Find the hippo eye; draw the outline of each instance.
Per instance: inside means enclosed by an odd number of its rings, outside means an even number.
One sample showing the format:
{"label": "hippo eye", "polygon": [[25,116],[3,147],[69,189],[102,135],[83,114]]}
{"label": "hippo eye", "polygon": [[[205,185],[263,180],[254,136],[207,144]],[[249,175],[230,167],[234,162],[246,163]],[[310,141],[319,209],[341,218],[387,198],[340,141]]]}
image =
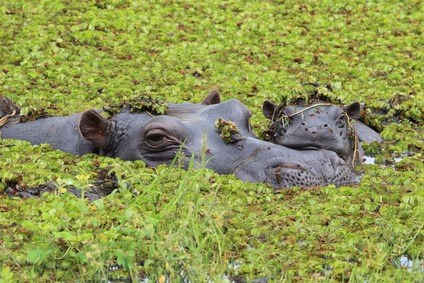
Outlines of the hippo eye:
{"label": "hippo eye", "polygon": [[151,145],[155,146],[155,145],[157,146],[162,144],[168,140],[168,135],[162,130],[158,129],[154,129],[149,131],[148,131],[145,136],[146,141]]}
{"label": "hippo eye", "polygon": [[344,114],[340,116],[339,117],[337,120],[336,124],[338,128],[342,128],[345,127],[346,123],[345,116]]}
{"label": "hippo eye", "polygon": [[286,134],[287,130],[283,128],[281,128],[278,133],[278,135],[283,136]]}
{"label": "hippo eye", "polygon": [[184,140],[188,137],[189,132],[185,125],[180,121],[176,119],[169,116],[162,115],[155,117],[146,125],[142,129],[142,134],[140,142],[139,147],[149,152],[171,152],[170,149],[179,148]]}
{"label": "hippo eye", "polygon": [[165,137],[163,135],[159,134],[150,134],[152,135],[148,135],[147,138],[148,139],[153,142],[158,142],[164,139]]}

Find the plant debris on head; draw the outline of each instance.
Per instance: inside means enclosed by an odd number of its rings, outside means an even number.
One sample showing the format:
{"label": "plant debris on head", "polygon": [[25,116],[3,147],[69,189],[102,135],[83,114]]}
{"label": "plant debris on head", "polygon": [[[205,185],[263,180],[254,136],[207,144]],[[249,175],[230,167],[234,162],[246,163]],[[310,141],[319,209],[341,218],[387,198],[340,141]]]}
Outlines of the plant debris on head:
{"label": "plant debris on head", "polygon": [[226,144],[231,144],[236,142],[242,139],[239,134],[240,133],[238,128],[236,124],[232,121],[228,121],[221,118],[220,118],[215,121],[214,125],[216,129],[218,129],[220,136]]}
{"label": "plant debris on head", "polygon": [[111,117],[119,113],[126,108],[132,113],[137,113],[148,112],[154,115],[164,115],[168,109],[168,105],[164,102],[154,99],[150,96],[147,96],[142,94],[138,94],[133,98],[125,101],[121,103],[115,104],[108,107],[104,107],[104,111],[108,113]]}
{"label": "plant debris on head", "polygon": [[[282,101],[274,110],[274,114],[271,120],[271,126],[275,123],[281,123],[284,127],[288,126],[290,121],[290,117],[297,115],[302,114],[303,111],[320,106],[342,105],[342,99],[336,96],[333,91],[333,87],[329,83],[323,84],[316,82],[307,82],[301,84],[299,88],[294,89],[287,95],[283,94]],[[307,107],[306,108],[288,116],[282,114],[284,110],[287,105],[294,105],[303,107]]]}
{"label": "plant debris on head", "polygon": [[318,103],[323,103],[323,102],[335,104],[342,104],[342,99],[336,96],[336,95],[333,91],[333,87],[328,83],[324,84],[308,82],[306,83],[302,83],[299,88],[294,89],[288,96],[283,96],[282,100],[282,104],[295,104],[299,106],[306,106]]}

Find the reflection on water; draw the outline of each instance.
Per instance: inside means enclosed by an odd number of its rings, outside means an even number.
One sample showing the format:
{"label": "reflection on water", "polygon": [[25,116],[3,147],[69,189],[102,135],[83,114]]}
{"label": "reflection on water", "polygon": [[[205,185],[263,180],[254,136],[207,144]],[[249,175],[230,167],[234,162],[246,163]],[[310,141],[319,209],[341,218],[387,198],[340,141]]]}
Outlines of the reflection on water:
{"label": "reflection on water", "polygon": [[424,272],[424,260],[422,259],[410,259],[410,258],[406,256],[402,256],[398,259],[393,261],[394,266],[398,267],[399,268],[404,268],[408,270],[408,271],[423,272]]}
{"label": "reflection on water", "polygon": [[[392,155],[393,157],[393,161],[396,163],[400,162],[405,157],[414,155],[414,153],[412,152],[406,152],[399,155]],[[371,156],[363,156],[364,164],[376,164],[376,158]]]}
{"label": "reflection on water", "polygon": [[368,156],[364,156],[364,162],[362,163],[367,164],[375,164],[375,158],[373,157]]}

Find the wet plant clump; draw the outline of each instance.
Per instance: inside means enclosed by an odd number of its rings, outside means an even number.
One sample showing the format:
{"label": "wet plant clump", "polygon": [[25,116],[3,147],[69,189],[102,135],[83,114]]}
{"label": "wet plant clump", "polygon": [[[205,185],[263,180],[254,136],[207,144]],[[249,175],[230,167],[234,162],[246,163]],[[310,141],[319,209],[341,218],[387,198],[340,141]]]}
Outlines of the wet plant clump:
{"label": "wet plant clump", "polygon": [[214,125],[216,129],[217,129],[220,135],[220,136],[226,144],[231,144],[236,142],[240,140],[241,138],[239,134],[240,134],[240,132],[237,126],[234,122],[225,120],[221,118],[220,118],[215,121]]}
{"label": "wet plant clump", "polygon": [[282,105],[287,105],[294,104],[300,106],[306,106],[315,104],[320,103],[329,103],[337,105],[342,105],[342,99],[338,95],[334,93],[334,89],[330,83],[305,82],[292,89],[291,91],[282,95],[281,102]]}
{"label": "wet plant clump", "polygon": [[139,94],[130,99],[124,99],[124,102],[115,104],[107,107],[102,108],[107,112],[111,117],[119,113],[124,109],[128,109],[132,113],[137,113],[148,112],[154,115],[164,115],[168,109],[168,105],[164,102],[142,94]]}

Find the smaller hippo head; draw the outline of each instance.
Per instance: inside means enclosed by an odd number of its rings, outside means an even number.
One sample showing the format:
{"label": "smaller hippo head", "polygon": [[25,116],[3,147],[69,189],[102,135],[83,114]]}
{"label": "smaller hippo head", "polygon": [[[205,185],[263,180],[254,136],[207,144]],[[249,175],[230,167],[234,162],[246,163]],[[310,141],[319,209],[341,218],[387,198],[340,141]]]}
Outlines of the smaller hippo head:
{"label": "smaller hippo head", "polygon": [[342,107],[327,103],[319,103],[307,106],[276,105],[269,101],[263,102],[263,112],[266,117],[271,120],[269,134],[271,142],[291,148],[299,150],[322,149],[333,151],[346,162],[350,162],[359,157],[357,154],[360,146],[354,129],[350,121],[351,118],[358,118],[360,113],[360,104],[355,102],[346,106]]}

